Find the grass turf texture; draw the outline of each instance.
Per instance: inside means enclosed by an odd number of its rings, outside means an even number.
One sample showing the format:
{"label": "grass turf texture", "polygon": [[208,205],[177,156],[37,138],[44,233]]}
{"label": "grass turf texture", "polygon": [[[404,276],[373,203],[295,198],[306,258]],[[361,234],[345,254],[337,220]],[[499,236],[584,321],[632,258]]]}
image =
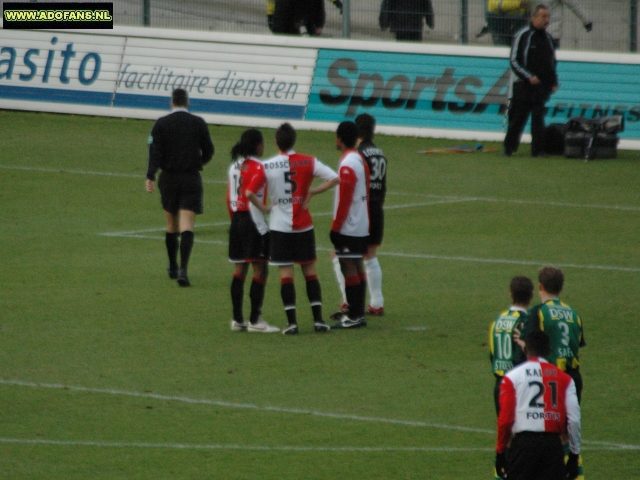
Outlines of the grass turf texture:
{"label": "grass turf texture", "polygon": [[[205,170],[205,214],[199,217],[190,269],[193,288],[183,290],[167,278],[162,215],[158,195],[145,193],[146,141],[153,122],[145,121],[0,111],[0,241],[2,249],[0,344],[0,477],[24,479],[271,478],[492,479],[495,418],[486,336],[489,323],[508,303],[508,282],[514,274],[535,276],[543,263],[562,265],[566,275],[564,298],[582,315],[588,345],[581,353],[585,386],[582,405],[585,473],[588,479],[634,478],[640,470],[640,375],[638,368],[640,252],[639,152],[620,151],[616,160],[530,159],[527,144],[510,159],[496,153],[431,155],[417,154],[416,150],[460,145],[455,141],[379,136],[375,139],[389,159],[386,234],[379,256],[383,271],[386,316],[371,319],[366,329],[315,334],[300,272],[296,272],[300,336],[236,334],[229,331],[231,266],[227,260],[226,173],[230,150],[243,128],[210,125],[217,153]],[[328,252],[332,192],[312,199],[326,317],[340,302]],[[336,167],[338,156],[331,132],[300,132],[296,148]],[[271,268],[263,312],[268,322],[284,325],[277,269]],[[268,157],[275,153],[272,130],[264,129]]]}

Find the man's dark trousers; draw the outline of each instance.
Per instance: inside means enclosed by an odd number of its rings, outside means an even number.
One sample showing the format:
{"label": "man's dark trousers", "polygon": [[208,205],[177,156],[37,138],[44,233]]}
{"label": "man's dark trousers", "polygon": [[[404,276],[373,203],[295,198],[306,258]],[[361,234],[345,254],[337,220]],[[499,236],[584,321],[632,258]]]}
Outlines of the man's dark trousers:
{"label": "man's dark trousers", "polygon": [[531,116],[531,134],[532,138],[531,151],[532,156],[544,155],[545,143],[545,125],[544,121],[545,111],[545,107],[544,103],[534,102],[520,100],[513,98],[511,102],[509,113],[509,122],[507,134],[504,141],[504,151],[509,154],[518,150],[521,136],[530,114]]}

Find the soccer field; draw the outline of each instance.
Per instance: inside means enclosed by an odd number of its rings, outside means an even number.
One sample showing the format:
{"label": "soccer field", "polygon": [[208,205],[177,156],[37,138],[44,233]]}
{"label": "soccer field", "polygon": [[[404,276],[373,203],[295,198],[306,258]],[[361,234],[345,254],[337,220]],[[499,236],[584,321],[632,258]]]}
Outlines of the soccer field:
{"label": "soccer field", "polygon": [[[158,195],[145,192],[146,144],[152,121],[0,111],[0,243],[3,255],[0,279],[0,478],[21,479],[439,479],[492,479],[496,425],[487,341],[489,322],[509,304],[508,287],[512,275],[535,276],[546,262],[562,267],[567,278],[562,298],[582,315],[587,345],[581,352],[583,378],[583,455],[586,480],[640,478],[640,375],[637,340],[640,335],[640,152],[620,151],[617,159],[585,162],[557,157],[532,160],[525,145],[510,159],[497,153],[417,154],[420,149],[461,145],[458,141],[378,136],[375,140],[389,158],[385,240],[379,252],[385,297],[385,317],[371,318],[366,329],[315,334],[301,274],[296,272],[300,336],[231,333],[230,287],[232,268],[227,259],[226,174],[231,146],[238,140],[243,128],[209,125],[217,153],[204,171],[206,212],[198,218],[189,272],[193,288],[183,289],[167,278],[163,215]],[[341,303],[329,256],[332,191],[312,199],[325,317]],[[335,168],[339,157],[331,132],[299,132],[296,148]],[[262,313],[271,324],[285,325],[277,269],[271,269]],[[272,130],[264,129],[267,157],[276,153]]]}

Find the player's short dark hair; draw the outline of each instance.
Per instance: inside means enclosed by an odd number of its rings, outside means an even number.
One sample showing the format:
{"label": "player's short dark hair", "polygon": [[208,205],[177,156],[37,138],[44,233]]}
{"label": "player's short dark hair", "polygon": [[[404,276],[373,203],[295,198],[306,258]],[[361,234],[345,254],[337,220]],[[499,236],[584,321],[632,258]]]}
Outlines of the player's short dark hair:
{"label": "player's short dark hair", "polygon": [[376,122],[374,117],[372,115],[365,113],[356,116],[355,123],[358,128],[359,133],[359,137],[364,141],[372,141],[374,134]]}
{"label": "player's short dark hair", "polygon": [[292,149],[296,142],[297,138],[297,133],[293,127],[288,123],[284,123],[276,130],[275,135],[276,143],[279,149],[285,152]]}
{"label": "player's short dark hair", "polygon": [[528,353],[533,356],[546,357],[551,353],[550,338],[544,331],[537,330],[531,332],[526,336],[525,340],[525,347]]}
{"label": "player's short dark hair", "polygon": [[562,291],[564,283],[564,275],[561,269],[553,266],[544,266],[539,270],[538,280],[548,294],[558,295]]}
{"label": "player's short dark hair", "polygon": [[354,122],[350,121],[344,121],[339,124],[336,133],[337,136],[347,148],[354,148],[356,144],[358,137],[358,128]]}
{"label": "player's short dark hair", "polygon": [[534,287],[532,280],[528,277],[524,276],[516,276],[512,278],[510,285],[510,291],[513,298],[514,303],[525,305],[528,305],[531,301],[533,297],[533,293]]}
{"label": "player's short dark hair", "polygon": [[189,99],[187,91],[181,88],[178,88],[172,91],[172,103],[174,107],[184,107],[186,108],[189,104]]}
{"label": "player's short dark hair", "polygon": [[231,160],[234,161],[239,157],[245,158],[251,156],[257,156],[258,151],[258,147],[264,143],[263,135],[259,130],[251,128],[245,131],[241,136],[240,141],[235,144],[231,151]]}

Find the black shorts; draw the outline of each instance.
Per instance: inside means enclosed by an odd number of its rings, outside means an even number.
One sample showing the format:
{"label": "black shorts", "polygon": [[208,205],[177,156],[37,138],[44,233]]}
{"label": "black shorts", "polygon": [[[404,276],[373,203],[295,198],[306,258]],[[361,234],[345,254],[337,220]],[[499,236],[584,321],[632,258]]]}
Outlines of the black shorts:
{"label": "black shorts", "polygon": [[316,261],[316,246],[314,229],[301,232],[287,232],[271,231],[270,264],[278,266],[290,265],[295,263],[300,264],[309,264]]}
{"label": "black shorts", "polygon": [[372,202],[370,204],[369,218],[370,220],[369,245],[380,246],[382,243],[384,231],[384,211],[382,203]]}
{"label": "black shorts", "polygon": [[330,234],[330,238],[334,246],[335,254],[338,258],[361,258],[368,252],[369,236],[359,237],[345,235],[331,231]]}
{"label": "black shorts", "polygon": [[231,223],[229,234],[229,260],[234,263],[243,263],[266,262],[269,249],[269,232],[262,236],[257,229],[251,217],[251,213],[242,211],[234,213]]}
{"label": "black shorts", "polygon": [[507,473],[509,480],[525,480],[532,479],[561,480],[566,478],[563,446],[559,435],[554,433],[534,432],[520,432],[515,435],[511,442],[511,447],[508,453],[507,462]]}
{"label": "black shorts", "polygon": [[198,214],[203,213],[203,189],[202,180],[199,172],[191,173],[173,173],[161,172],[158,182],[158,186],[161,196],[161,201],[163,209],[168,212],[175,215],[182,209],[192,211]]}

